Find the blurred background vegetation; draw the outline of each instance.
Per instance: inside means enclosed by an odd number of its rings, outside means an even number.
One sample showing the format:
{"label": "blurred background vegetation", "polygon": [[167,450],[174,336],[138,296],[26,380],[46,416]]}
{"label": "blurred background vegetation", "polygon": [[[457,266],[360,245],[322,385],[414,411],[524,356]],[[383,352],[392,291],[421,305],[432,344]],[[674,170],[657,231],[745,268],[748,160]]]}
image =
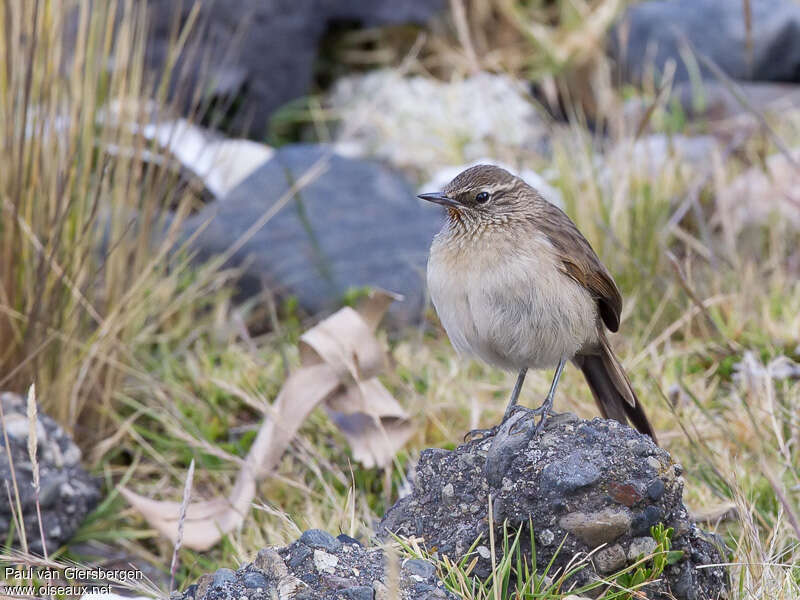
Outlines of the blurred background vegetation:
{"label": "blurred background vegetation", "polygon": [[[23,392],[35,381],[41,408],[71,432],[83,451],[84,463],[104,483],[104,498],[71,542],[55,555],[88,562],[112,549],[131,561],[166,571],[174,548],[125,503],[114,488],[121,482],[148,496],[179,500],[190,461],[196,461],[195,494],[210,497],[230,486],[263,418],[258,408],[274,400],[289,370],[298,365],[298,336],[317,319],[301,309],[293,296],[235,301],[238,270],[218,259],[196,262],[180,225],[210,200],[202,183],[159,141],[142,133],[158,119],[179,118],[238,137],[248,133],[238,118],[244,92],[211,97],[186,74],[185,65],[208,60],[197,42],[209,25],[199,4],[186,3],[167,26],[168,50],[155,70],[148,56],[148,30],[154,25],[144,2],[12,0],[0,4],[0,304],[0,389]],[[348,124],[327,99],[339,80],[384,70],[450,85],[484,72],[510,77],[541,119],[546,148],[504,147],[496,157],[543,174],[618,282],[626,300],[617,348],[665,446],[686,467],[686,503],[696,513],[729,506],[736,517],[708,522],[730,545],[736,598],[800,598],[798,522],[800,511],[800,388],[797,374],[775,377],[770,365],[800,362],[800,247],[797,223],[771,210],[778,185],[746,200],[767,205],[765,219],[743,222],[731,182],[757,171],[776,183],[776,155],[797,183],[798,112],[750,106],[721,123],[691,117],[671,92],[670,74],[633,85],[623,82],[605,51],[610,29],[628,4],[619,0],[453,0],[426,23],[362,27],[338,21],[321,35],[308,92],[273,111],[255,141],[276,147],[295,142],[335,142]],[[208,553],[181,550],[178,580],[184,588],[203,572],[250,560],[261,546],[285,544],[310,526],[368,538],[376,519],[395,501],[421,448],[455,446],[467,430],[499,420],[512,376],[458,359],[429,309],[421,323],[380,332],[393,368],[381,379],[411,415],[416,433],[388,468],[364,468],[355,463],[341,434],[322,411],[312,413],[266,483],[245,525]],[[593,401],[579,374],[568,370],[558,396],[560,409],[593,416]],[[703,136],[717,140],[716,149],[689,161],[670,145]],[[530,374],[527,398],[546,393],[549,373]],[[423,165],[397,165],[417,185],[434,175]],[[648,143],[656,134],[670,141],[662,158]],[[450,140],[467,163],[469,139]],[[746,10],[746,3],[731,3],[731,10]]]}

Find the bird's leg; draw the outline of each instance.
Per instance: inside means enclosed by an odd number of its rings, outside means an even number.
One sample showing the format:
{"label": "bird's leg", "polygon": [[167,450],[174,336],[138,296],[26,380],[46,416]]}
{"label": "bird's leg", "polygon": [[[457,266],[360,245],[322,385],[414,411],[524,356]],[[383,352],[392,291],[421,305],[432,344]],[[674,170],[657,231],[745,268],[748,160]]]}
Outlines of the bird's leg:
{"label": "bird's leg", "polygon": [[503,418],[503,423],[514,413],[517,406],[517,403],[527,371],[527,367],[520,370]]}
{"label": "bird's leg", "polygon": [[[501,423],[506,421],[516,410],[532,410],[517,405],[518,398],[527,372],[527,368],[522,368],[519,373],[509,401]],[[469,431],[464,437],[465,442],[477,435],[484,437],[489,433],[493,431],[493,427],[489,429],[477,429]]]}
{"label": "bird's leg", "polygon": [[565,365],[566,363],[566,359],[562,358],[557,367],[547,396],[543,404],[538,408],[533,411],[541,416],[539,423],[537,424],[536,431],[537,435],[541,431],[547,418],[551,412],[553,407],[555,392]]}

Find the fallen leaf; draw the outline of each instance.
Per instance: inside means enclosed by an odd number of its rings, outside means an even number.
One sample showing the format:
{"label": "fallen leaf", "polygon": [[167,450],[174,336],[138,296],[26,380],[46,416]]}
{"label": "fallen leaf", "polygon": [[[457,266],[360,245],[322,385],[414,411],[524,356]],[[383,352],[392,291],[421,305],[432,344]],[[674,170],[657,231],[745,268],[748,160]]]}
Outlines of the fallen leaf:
{"label": "fallen leaf", "polygon": [[[350,445],[355,459],[367,467],[388,465],[413,432],[407,414],[376,377],[386,367],[387,359],[373,331],[396,296],[377,289],[369,295],[357,310],[346,307],[319,323],[301,337],[300,352],[302,366],[288,377],[276,399],[270,407],[228,497],[190,503],[185,511],[182,545],[203,552],[217,544],[225,534],[241,526],[255,497],[257,484],[272,472],[305,419],[318,404],[323,403],[330,418],[340,429]],[[137,511],[157,530],[175,543],[178,538],[181,503],[149,499],[120,486],[120,492]]]}

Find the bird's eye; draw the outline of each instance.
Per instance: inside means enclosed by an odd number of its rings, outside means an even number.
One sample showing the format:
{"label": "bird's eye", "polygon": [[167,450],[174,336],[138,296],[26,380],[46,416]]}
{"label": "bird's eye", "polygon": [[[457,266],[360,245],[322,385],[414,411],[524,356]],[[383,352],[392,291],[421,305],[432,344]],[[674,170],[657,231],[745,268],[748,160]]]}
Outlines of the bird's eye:
{"label": "bird's eye", "polygon": [[475,198],[476,203],[481,204],[487,202],[489,199],[489,193],[484,191],[477,194]]}

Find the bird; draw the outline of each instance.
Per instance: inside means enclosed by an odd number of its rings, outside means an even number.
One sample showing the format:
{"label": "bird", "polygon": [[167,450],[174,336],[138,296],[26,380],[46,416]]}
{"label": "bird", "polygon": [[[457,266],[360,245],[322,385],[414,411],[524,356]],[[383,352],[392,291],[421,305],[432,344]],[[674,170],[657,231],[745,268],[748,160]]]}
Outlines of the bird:
{"label": "bird", "polygon": [[[453,347],[459,354],[475,357],[493,366],[517,373],[517,378],[503,418],[504,423],[516,410],[529,410],[539,418],[535,431],[540,432],[552,410],[556,390],[567,361],[571,361],[582,371],[602,416],[633,426],[656,442],[656,435],[622,365],[611,348],[606,331],[618,331],[623,299],[614,279],[572,220],[522,179],[497,166],[481,164],[464,170],[439,192],[419,194],[418,198],[444,206],[447,218],[431,244],[427,266],[427,283],[432,302]],[[544,402],[536,409],[527,409],[517,404],[528,369],[554,369],[554,377]]]}

